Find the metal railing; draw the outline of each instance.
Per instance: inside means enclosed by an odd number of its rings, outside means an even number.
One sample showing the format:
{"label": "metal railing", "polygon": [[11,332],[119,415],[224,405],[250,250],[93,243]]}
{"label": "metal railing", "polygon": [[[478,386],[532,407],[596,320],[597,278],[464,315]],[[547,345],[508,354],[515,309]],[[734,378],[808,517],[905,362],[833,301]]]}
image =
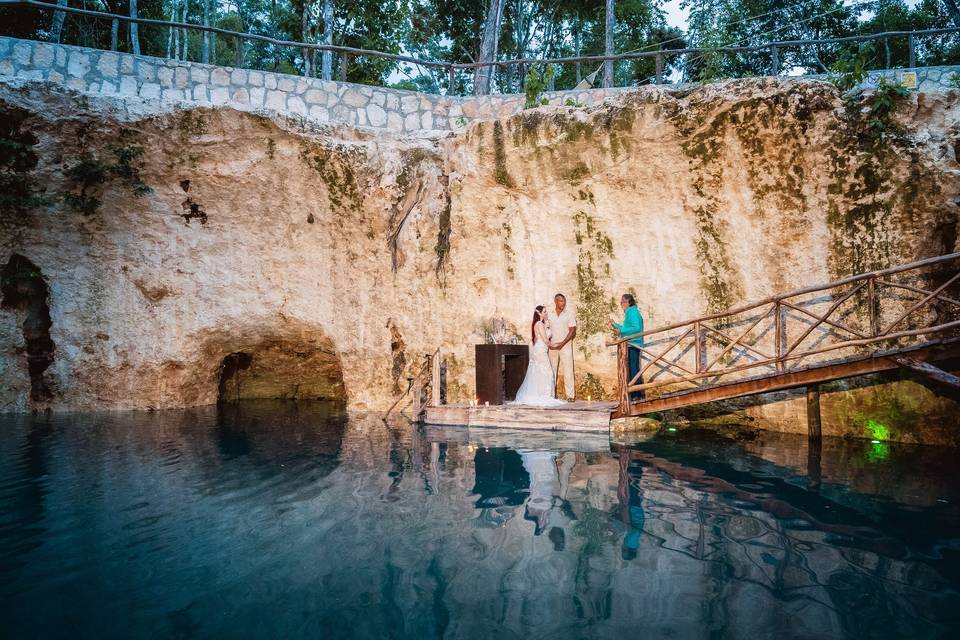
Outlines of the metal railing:
{"label": "metal railing", "polygon": [[688,48],[635,51],[611,55],[570,56],[549,58],[525,58],[504,60],[458,63],[424,59],[419,57],[344,46],[284,40],[261,35],[189,23],[137,17],[58,5],[32,0],[0,0],[0,7],[20,7],[85,16],[112,21],[112,50],[117,50],[117,34],[120,23],[128,23],[210,33],[231,39],[236,43],[234,67],[242,67],[244,60],[244,44],[248,41],[295,49],[337,53],[341,55],[340,80],[346,81],[351,58],[368,57],[409,63],[431,69],[445,70],[448,77],[449,94],[456,85],[456,74],[486,67],[510,68],[515,66],[555,64],[594,63],[643,59],[653,59],[656,73],[648,79],[662,85],[664,78],[664,62],[685,56],[690,60],[707,55],[768,52],[770,56],[770,75],[779,75],[781,68],[781,51],[790,48],[883,41],[899,38],[908,38],[908,69],[916,66],[917,39],[959,33],[960,27],[905,31],[893,31],[833,38],[773,41],[756,45],[743,45],[712,48]]}

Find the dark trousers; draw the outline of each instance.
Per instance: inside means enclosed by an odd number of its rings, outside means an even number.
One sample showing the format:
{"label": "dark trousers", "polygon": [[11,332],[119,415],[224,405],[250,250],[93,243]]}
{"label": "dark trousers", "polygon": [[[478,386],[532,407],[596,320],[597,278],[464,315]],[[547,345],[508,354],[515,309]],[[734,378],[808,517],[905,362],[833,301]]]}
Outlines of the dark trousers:
{"label": "dark trousers", "polygon": [[[641,351],[628,343],[628,381],[633,379],[640,370],[641,356]],[[645,400],[645,391],[633,391],[629,393],[631,402]],[[643,384],[643,379],[641,375],[633,384]]]}

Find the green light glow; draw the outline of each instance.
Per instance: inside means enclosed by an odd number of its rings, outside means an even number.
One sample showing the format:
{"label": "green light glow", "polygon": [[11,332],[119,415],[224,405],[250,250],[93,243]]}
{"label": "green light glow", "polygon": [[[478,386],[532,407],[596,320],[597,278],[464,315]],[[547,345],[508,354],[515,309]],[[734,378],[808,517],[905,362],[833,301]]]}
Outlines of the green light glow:
{"label": "green light glow", "polygon": [[675,427],[668,427],[668,431],[672,432],[676,432],[677,430],[677,428]]}
{"label": "green light glow", "polygon": [[873,441],[871,448],[867,453],[867,460],[871,463],[875,463],[883,461],[887,459],[889,455],[889,445],[881,442]]}
{"label": "green light glow", "polygon": [[865,429],[872,440],[879,441],[889,440],[891,435],[890,430],[886,425],[878,421],[872,419],[868,419],[865,425]]}

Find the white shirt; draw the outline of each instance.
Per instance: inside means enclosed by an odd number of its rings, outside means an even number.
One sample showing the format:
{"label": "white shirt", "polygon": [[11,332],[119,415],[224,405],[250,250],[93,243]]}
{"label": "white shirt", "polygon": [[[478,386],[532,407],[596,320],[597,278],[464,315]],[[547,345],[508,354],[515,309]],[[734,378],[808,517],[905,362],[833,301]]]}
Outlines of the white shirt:
{"label": "white shirt", "polygon": [[558,342],[565,339],[571,327],[575,327],[577,323],[575,314],[568,304],[560,314],[556,313],[555,307],[552,306],[547,309],[547,319],[552,335],[551,339]]}

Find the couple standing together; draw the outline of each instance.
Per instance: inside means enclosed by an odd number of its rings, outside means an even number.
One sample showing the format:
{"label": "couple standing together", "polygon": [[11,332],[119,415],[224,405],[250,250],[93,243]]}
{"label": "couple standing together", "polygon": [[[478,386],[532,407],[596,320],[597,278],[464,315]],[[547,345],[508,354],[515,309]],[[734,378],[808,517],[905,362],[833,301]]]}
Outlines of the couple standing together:
{"label": "couple standing together", "polygon": [[[557,371],[562,367],[566,397],[569,403],[575,400],[573,346],[572,342],[576,335],[577,323],[573,311],[567,307],[567,300],[561,292],[554,296],[554,309],[547,309],[545,305],[536,306],[531,325],[531,342],[529,362],[525,378],[517,393],[514,404],[537,406],[555,406],[565,404],[555,396]],[[630,335],[643,332],[643,322],[632,294],[624,294],[621,299],[621,307],[624,311],[623,323],[614,323],[611,319],[611,327],[620,335]],[[630,373],[631,379],[639,370],[639,349],[630,348]],[[644,342],[642,337],[630,341],[630,346],[641,346]]]}

